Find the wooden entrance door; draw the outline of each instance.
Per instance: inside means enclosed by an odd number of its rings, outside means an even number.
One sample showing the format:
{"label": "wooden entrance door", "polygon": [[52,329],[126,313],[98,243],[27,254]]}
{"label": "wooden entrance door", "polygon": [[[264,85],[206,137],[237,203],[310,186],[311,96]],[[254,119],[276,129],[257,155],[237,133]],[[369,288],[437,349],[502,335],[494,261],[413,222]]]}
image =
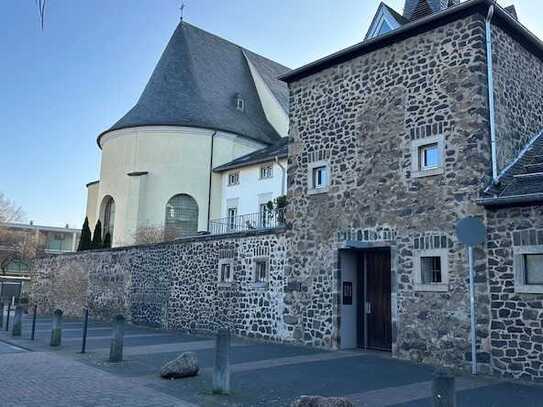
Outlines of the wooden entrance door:
{"label": "wooden entrance door", "polygon": [[363,348],[375,350],[391,351],[392,347],[391,297],[391,271],[390,250],[365,251],[360,257],[361,266],[359,275],[360,283],[360,293],[359,318],[359,342]]}

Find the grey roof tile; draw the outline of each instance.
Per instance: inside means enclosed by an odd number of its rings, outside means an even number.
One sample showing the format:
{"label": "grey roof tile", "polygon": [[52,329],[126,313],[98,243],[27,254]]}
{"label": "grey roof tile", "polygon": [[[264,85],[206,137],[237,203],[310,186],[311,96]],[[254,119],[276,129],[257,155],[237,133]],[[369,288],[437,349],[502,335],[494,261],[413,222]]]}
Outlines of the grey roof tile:
{"label": "grey roof tile", "polygon": [[533,199],[534,202],[541,200],[540,194],[543,194],[543,131],[539,136],[535,137],[531,142],[500,178],[500,182],[496,185],[491,186],[486,192],[482,194],[482,203],[490,206],[494,206],[512,199],[517,202],[520,197],[524,203]]}
{"label": "grey roof tile", "polygon": [[270,161],[276,158],[286,158],[288,155],[288,137],[285,137],[269,147],[264,148],[243,156],[223,165],[214,168],[214,172],[220,172],[255,164]]}
{"label": "grey roof tile", "polygon": [[[245,51],[283,107],[288,109],[288,87],[277,79],[278,75],[290,71],[286,67],[246,50],[239,46],[185,22],[181,22],[173,34],[139,100],[131,110],[108,130],[100,135],[99,139],[106,132],[125,128],[155,125],[189,126],[215,129],[235,133],[270,145],[281,138],[267,120],[264,112],[244,54]],[[234,101],[237,93],[245,100],[245,112],[237,110]]]}

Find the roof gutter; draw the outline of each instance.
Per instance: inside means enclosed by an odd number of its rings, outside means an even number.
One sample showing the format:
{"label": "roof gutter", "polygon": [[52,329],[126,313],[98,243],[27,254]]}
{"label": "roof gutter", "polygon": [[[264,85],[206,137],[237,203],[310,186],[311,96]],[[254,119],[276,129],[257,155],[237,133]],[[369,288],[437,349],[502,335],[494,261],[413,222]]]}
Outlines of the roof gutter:
{"label": "roof gutter", "polygon": [[490,5],[488,13],[485,21],[486,31],[487,69],[488,87],[489,115],[491,142],[492,179],[495,185],[498,181],[497,149],[496,133],[495,112],[494,82],[493,67],[492,29],[491,24],[495,9],[494,5]]}
{"label": "roof gutter", "polygon": [[535,193],[533,194],[518,195],[516,196],[503,197],[485,198],[479,199],[475,202],[479,205],[487,207],[497,207],[513,205],[543,202],[543,193]]}
{"label": "roof gutter", "polygon": [[285,194],[285,190],[286,172],[286,168],[280,162],[279,157],[277,154],[275,157],[275,163],[280,167],[282,172],[281,191],[281,196],[284,196]]}

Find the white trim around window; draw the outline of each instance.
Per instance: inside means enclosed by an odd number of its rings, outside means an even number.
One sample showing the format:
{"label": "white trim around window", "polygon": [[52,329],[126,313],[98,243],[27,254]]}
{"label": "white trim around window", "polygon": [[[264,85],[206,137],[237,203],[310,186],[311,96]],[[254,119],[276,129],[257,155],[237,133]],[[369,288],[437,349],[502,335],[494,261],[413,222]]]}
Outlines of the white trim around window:
{"label": "white trim around window", "polygon": [[513,263],[515,283],[515,293],[534,294],[543,294],[543,245],[537,245],[535,246],[528,246],[514,247],[513,252]]}
{"label": "white trim around window", "polygon": [[445,292],[449,291],[449,249],[429,249],[427,250],[415,250],[413,258],[415,291],[438,292]]}
{"label": "white trim around window", "polygon": [[411,143],[411,159],[412,163],[411,174],[413,178],[425,177],[439,175],[444,173],[445,146],[444,137],[443,135],[437,135],[414,140]]}
{"label": "white trim around window", "polygon": [[308,165],[308,194],[310,195],[323,193],[327,193],[329,190],[331,179],[331,173],[330,166],[328,161],[317,161],[313,162]]}

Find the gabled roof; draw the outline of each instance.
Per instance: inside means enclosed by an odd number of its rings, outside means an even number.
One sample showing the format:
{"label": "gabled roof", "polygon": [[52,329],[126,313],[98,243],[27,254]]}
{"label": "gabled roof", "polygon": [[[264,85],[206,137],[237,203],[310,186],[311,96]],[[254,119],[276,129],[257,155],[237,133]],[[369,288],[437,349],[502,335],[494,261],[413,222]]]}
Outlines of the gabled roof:
{"label": "gabled roof", "polygon": [[[235,133],[268,144],[274,143],[280,137],[266,118],[244,52],[259,72],[272,92],[280,102],[284,109],[288,109],[287,86],[276,79],[280,75],[288,72],[289,68],[246,50],[239,46],[185,22],[181,22],[178,26],[169,42],[137,103],[128,113],[98,138],[98,145],[102,135],[110,131],[126,128],[146,126],[186,126],[207,128]],[[238,93],[245,102],[245,111],[237,110],[234,101]]]}
{"label": "gabled roof", "polygon": [[288,155],[288,137],[285,137],[273,145],[246,155],[218,167],[214,168],[214,172],[221,172],[233,169],[247,166],[271,161],[275,159],[275,157],[282,158],[286,158]]}
{"label": "gabled roof", "polygon": [[366,35],[366,39],[370,38],[374,38],[382,34],[382,27],[384,23],[392,30],[397,28],[407,23],[409,21],[400,14],[386,4],[381,2],[375,15],[371,23]]}
{"label": "gabled roof", "polygon": [[530,142],[520,154],[518,158],[504,171],[500,177],[498,185],[493,185],[487,189],[479,203],[485,206],[505,206],[517,204],[522,204],[538,202],[543,202],[543,132]]}
{"label": "gabled roof", "polygon": [[366,40],[293,70],[286,74],[281,76],[280,79],[289,83],[299,80],[329,68],[369,53],[378,50],[428,31],[477,13],[486,17],[490,6],[496,7],[492,23],[500,27],[536,56],[543,60],[543,43],[533,34],[493,0],[468,0],[438,13],[410,22],[397,29],[378,37]]}

